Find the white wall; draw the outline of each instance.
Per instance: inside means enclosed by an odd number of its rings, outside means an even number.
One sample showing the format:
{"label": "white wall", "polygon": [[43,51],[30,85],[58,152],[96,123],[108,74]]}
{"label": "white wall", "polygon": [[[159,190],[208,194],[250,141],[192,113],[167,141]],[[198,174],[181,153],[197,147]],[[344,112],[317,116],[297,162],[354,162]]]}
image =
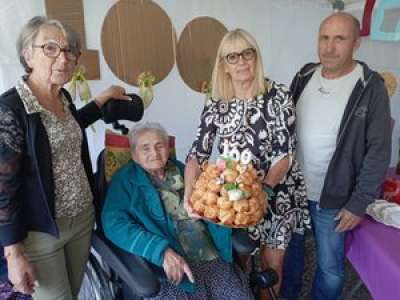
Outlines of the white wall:
{"label": "white wall", "polygon": [[[331,9],[325,0],[184,0],[155,0],[169,16],[176,30],[178,38],[187,23],[198,16],[210,16],[216,18],[229,29],[241,27],[252,33],[257,40],[262,51],[266,75],[275,80],[289,84],[294,74],[305,62],[317,60],[316,41],[319,23],[326,16],[331,13]],[[177,153],[180,160],[184,158],[193,139],[205,97],[187,87],[181,78],[175,65],[169,75],[155,87],[155,100],[145,113],[144,120],[156,120],[162,123],[170,133],[177,137]],[[0,92],[14,85],[22,71],[21,67],[16,67],[18,63],[15,53],[14,41],[21,26],[31,17],[38,14],[44,14],[44,0],[0,0],[0,35],[1,39],[0,50]],[[108,0],[84,0],[87,48],[100,50],[101,80],[89,82],[94,95],[111,84],[122,84],[128,91],[137,92],[135,87],[126,85],[113,75],[101,54],[101,26],[107,11],[116,1]],[[361,48],[360,57],[368,61],[372,67],[394,66],[394,61],[388,58],[394,57],[399,67],[399,43],[387,46],[374,41]],[[88,129],[92,157],[94,158],[103,146],[104,138],[104,125],[100,122],[96,122],[96,134]],[[384,56],[376,57],[378,49],[385,52]],[[400,116],[400,108],[396,107],[396,115]]]}
{"label": "white wall", "polygon": [[[330,12],[329,6],[319,1],[289,1],[285,0],[275,1],[255,0],[251,1],[237,0],[200,0],[196,1],[168,0],[155,1],[165,10],[175,27],[178,39],[186,24],[198,16],[208,16],[216,18],[229,29],[240,27],[247,29],[255,36],[263,52],[263,57],[267,75],[274,79],[288,83],[295,72],[305,61],[316,59],[315,44],[315,38],[319,22],[324,16]],[[144,120],[157,120],[163,124],[169,132],[177,137],[177,153],[180,160],[184,158],[193,140],[199,117],[204,101],[204,96],[190,89],[181,78],[175,64],[169,75],[155,87],[155,100],[145,113]],[[102,5],[89,1],[85,1],[85,16],[88,47],[100,49],[100,32],[96,29],[101,28],[102,21],[108,9],[115,1],[101,1]],[[95,89],[103,88],[107,82],[110,83],[118,79],[111,72],[102,58],[102,81],[90,84]],[[102,147],[102,139],[97,137],[92,143],[97,149]],[[303,45],[297,49],[296,45]]]}

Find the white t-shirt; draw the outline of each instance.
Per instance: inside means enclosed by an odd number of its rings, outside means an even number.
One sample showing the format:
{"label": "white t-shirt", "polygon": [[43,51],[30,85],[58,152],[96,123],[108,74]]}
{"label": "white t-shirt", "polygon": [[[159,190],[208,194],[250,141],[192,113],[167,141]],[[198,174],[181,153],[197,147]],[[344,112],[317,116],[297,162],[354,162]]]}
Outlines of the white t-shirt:
{"label": "white t-shirt", "polygon": [[359,78],[363,76],[361,65],[357,64],[353,71],[340,78],[328,80],[322,77],[321,74],[322,67],[317,68],[301,95],[296,107],[297,115],[297,137],[298,141],[297,148],[297,158],[302,168],[304,174],[307,191],[307,195],[309,200],[319,201],[328,167],[336,146],[336,141],[343,114],[349,98]]}

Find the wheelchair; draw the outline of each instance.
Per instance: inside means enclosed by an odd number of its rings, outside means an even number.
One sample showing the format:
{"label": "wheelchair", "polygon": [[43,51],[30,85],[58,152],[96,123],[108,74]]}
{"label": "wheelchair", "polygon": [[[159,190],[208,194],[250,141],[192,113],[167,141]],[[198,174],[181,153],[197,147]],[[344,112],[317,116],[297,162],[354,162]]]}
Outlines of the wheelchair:
{"label": "wheelchair", "polygon": [[[127,252],[116,246],[105,237],[102,230],[100,217],[103,204],[107,190],[107,185],[105,173],[105,155],[103,150],[99,155],[97,159],[97,171],[95,175],[96,183],[95,203],[96,211],[96,228],[92,238],[92,246],[90,255],[80,296],[80,299],[113,300],[137,300],[157,295],[160,289],[159,275],[163,273],[162,269],[150,263],[138,256]],[[262,269],[257,262],[257,255],[251,255],[251,259],[252,269],[249,276],[250,286],[254,294],[255,299],[259,298],[261,289],[266,289],[272,300],[278,299],[272,287],[278,281],[278,277],[276,273],[273,269]],[[233,231],[232,241],[235,255],[249,255],[257,252],[259,245],[254,241],[250,239],[246,231],[238,229]],[[113,127],[126,135],[128,130],[117,121],[113,121]]]}

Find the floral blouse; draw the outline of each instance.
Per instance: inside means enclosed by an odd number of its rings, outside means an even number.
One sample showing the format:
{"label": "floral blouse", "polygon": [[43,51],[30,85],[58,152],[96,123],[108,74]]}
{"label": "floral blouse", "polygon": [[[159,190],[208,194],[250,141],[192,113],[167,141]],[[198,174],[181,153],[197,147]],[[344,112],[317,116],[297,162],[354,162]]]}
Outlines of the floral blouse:
{"label": "floral blouse", "polygon": [[303,176],[295,159],[295,108],[289,91],[284,85],[269,81],[270,87],[264,94],[250,99],[234,99],[227,101],[211,99],[207,101],[201,116],[201,120],[196,137],[187,158],[195,158],[199,164],[209,160],[214,144],[218,147],[218,153],[224,153],[227,146],[229,152],[236,157],[250,157],[253,164],[261,177],[265,176],[273,165],[285,157],[289,157],[290,167],[285,176],[278,185],[274,187],[275,196],[270,198],[267,213],[261,221],[255,226],[247,229],[251,238],[257,240],[271,248],[285,249],[290,241],[292,232],[303,232],[310,222],[309,214],[307,208],[307,200]]}
{"label": "floral blouse", "polygon": [[219,153],[223,153],[223,146],[226,142],[232,150],[238,151],[240,155],[250,155],[255,166],[262,174],[267,172],[269,168],[285,156],[293,157],[295,141],[295,109],[288,90],[284,85],[271,82],[271,88],[264,94],[247,100],[235,99],[228,101],[209,99],[204,108],[201,118],[201,123],[198,128],[197,135],[188,156],[196,158],[200,164],[208,160],[211,154],[214,143],[218,137],[217,144]]}
{"label": "floral blouse", "polygon": [[69,110],[67,100],[63,98],[64,104],[65,118],[61,119],[43,107],[32,93],[28,85],[23,80],[17,84],[16,89],[22,100],[27,114],[39,113],[44,127],[47,133],[51,150],[51,158],[55,191],[55,207],[56,217],[72,217],[78,215],[90,206],[92,202],[92,194],[81,157],[81,150],[82,136],[81,129]]}

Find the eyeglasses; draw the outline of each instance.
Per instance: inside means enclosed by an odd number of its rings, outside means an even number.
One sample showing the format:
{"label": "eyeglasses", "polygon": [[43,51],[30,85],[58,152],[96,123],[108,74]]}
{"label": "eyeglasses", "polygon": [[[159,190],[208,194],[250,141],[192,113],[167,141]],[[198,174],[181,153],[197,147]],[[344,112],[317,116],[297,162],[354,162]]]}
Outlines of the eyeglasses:
{"label": "eyeglasses", "polygon": [[51,42],[50,42],[40,45],[32,45],[33,48],[41,48],[43,51],[44,55],[50,58],[55,58],[59,57],[60,53],[64,52],[67,59],[71,61],[76,61],[82,53],[77,49],[75,48],[61,48],[57,43]]}
{"label": "eyeglasses", "polygon": [[235,64],[239,62],[240,57],[242,57],[244,61],[248,61],[253,60],[256,56],[256,50],[253,48],[247,48],[240,52],[241,53],[234,52],[227,54],[225,57],[226,62],[230,64]]}

